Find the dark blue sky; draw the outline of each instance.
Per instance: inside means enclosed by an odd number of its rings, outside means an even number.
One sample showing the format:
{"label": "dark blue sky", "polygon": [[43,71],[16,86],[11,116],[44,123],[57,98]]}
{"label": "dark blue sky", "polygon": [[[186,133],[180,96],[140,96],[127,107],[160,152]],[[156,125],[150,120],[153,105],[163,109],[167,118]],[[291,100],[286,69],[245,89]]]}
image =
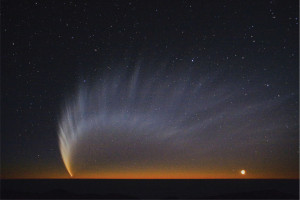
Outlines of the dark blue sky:
{"label": "dark blue sky", "polygon": [[[223,156],[226,170],[237,170],[241,167],[250,168],[253,177],[298,177],[299,139],[298,130],[299,100],[299,18],[299,1],[139,1],[1,1],[1,161],[1,177],[58,177],[67,176],[61,157],[58,144],[58,125],[63,114],[65,104],[76,98],[77,87],[84,85],[100,87],[98,81],[105,78],[114,83],[116,77],[128,75],[123,84],[118,84],[118,91],[126,90],[127,82],[138,66],[142,69],[140,87],[155,78],[155,85],[162,85],[161,89],[154,90],[153,94],[158,103],[150,102],[152,106],[163,105],[168,96],[160,97],[163,87],[174,81],[165,77],[173,77],[176,84],[165,95],[171,94],[173,90],[180,90],[176,97],[187,100],[180,104],[191,117],[196,110],[209,107],[207,113],[200,113],[202,123],[211,118],[213,127],[208,130],[199,128],[197,133],[192,132],[205,140],[200,142],[208,152],[193,165],[199,172],[214,165],[199,167],[197,163],[212,157],[215,161]],[[173,114],[165,115],[159,114],[165,124],[155,123],[156,127],[169,128],[168,120]],[[107,97],[117,104],[116,97],[121,97],[111,91],[110,85],[101,84],[108,88]],[[178,125],[180,130],[192,128],[196,123],[181,125],[175,119],[170,126]],[[185,135],[179,134],[174,139],[193,144],[191,138]],[[185,95],[201,83],[201,91],[193,97]],[[143,110],[139,107],[133,107],[128,111],[135,117],[134,109]],[[225,146],[226,150],[219,151],[216,144]],[[146,97],[134,102],[146,104]],[[209,134],[219,132],[229,134],[225,136]],[[160,148],[173,151],[169,144]],[[150,108],[144,106],[145,113],[150,113]],[[186,90],[177,89],[185,84]],[[208,151],[208,146],[216,151]],[[220,120],[220,116],[225,117],[224,121]],[[270,169],[270,174],[264,175]]]}

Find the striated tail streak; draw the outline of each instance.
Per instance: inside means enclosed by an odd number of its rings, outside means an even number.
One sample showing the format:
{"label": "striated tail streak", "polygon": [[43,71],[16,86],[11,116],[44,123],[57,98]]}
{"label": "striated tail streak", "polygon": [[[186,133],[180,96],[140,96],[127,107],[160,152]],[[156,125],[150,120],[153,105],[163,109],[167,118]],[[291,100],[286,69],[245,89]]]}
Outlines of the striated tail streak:
{"label": "striated tail streak", "polygon": [[72,149],[71,145],[67,139],[67,137],[61,128],[60,127],[59,138],[59,146],[62,158],[66,168],[70,176],[72,177],[73,175],[71,171],[71,149]]}
{"label": "striated tail streak", "polygon": [[72,152],[76,143],[77,138],[78,134],[77,132],[78,130],[75,119],[76,119],[76,112],[77,110],[74,104],[74,107],[67,107],[62,116],[59,127],[59,134],[58,132],[59,140],[59,146],[63,162],[68,172],[71,177],[73,176],[71,165]]}

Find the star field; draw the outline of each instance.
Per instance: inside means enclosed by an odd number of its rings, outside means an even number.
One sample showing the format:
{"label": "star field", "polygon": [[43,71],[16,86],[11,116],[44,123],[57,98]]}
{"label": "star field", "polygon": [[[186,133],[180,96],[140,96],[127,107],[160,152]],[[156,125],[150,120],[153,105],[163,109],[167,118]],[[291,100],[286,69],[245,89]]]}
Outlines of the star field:
{"label": "star field", "polygon": [[[299,1],[218,1],[19,1],[1,1],[1,92],[1,178],[54,178],[69,177],[62,160],[59,145],[59,126],[64,120],[66,106],[75,111],[80,104],[84,109],[83,128],[92,127],[98,132],[102,127],[101,122],[117,129],[118,137],[108,137],[90,136],[80,140],[78,156],[74,156],[77,176],[83,178],[154,177],[158,178],[170,170],[164,177],[211,178],[241,178],[240,171],[245,168],[247,178],[294,178],[299,176],[299,68]],[[129,84],[137,69],[140,69],[134,92],[130,93]],[[135,131],[124,131],[128,139],[114,145],[121,132],[133,126]],[[87,125],[93,110],[98,125]],[[153,135],[151,140],[138,136],[141,130]],[[105,98],[112,102],[105,108],[97,106]],[[103,155],[98,147],[102,139],[106,141]],[[131,166],[145,166],[148,171],[141,175],[141,170]],[[102,175],[98,169],[109,169],[115,167],[115,171],[107,171]],[[163,136],[170,137],[172,142],[162,142]],[[78,122],[75,114],[66,119]],[[121,162],[128,167],[125,171],[119,167]],[[110,118],[99,118],[105,111]],[[76,100],[85,97],[86,101],[80,103]],[[134,95],[139,99],[130,99],[130,94]],[[136,147],[129,144],[136,139]],[[133,118],[140,125],[133,125]],[[90,149],[85,149],[86,144],[90,144]],[[126,145],[130,145],[129,151],[125,150]],[[149,123],[150,128],[141,122]],[[88,94],[79,94],[83,90]]]}

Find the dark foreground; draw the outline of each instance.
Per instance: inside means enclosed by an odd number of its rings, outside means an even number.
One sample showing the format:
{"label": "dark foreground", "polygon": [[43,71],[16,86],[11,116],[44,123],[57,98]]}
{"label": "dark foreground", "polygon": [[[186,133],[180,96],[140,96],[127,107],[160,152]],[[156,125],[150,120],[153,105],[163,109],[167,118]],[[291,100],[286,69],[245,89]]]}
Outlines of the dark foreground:
{"label": "dark foreground", "polygon": [[91,198],[100,199],[107,199],[111,198],[120,199],[143,199],[147,198],[161,199],[165,198],[178,199],[197,199],[201,198],[208,199],[259,199],[299,199],[299,180],[211,180],[104,180],[54,179],[50,180],[44,179],[39,180],[1,180],[1,199],[6,198],[48,199],[63,198],[79,199],[82,198],[87,199]]}

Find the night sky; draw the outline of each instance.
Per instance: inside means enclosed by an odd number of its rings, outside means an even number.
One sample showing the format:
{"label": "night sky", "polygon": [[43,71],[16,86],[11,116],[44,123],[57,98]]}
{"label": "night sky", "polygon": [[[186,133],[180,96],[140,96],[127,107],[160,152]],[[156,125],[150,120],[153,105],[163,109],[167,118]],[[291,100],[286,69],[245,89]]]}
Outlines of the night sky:
{"label": "night sky", "polygon": [[[1,1],[1,178],[71,178],[70,173],[75,178],[298,178],[299,174],[299,38],[299,0],[284,1],[270,0],[225,1],[221,0],[176,1],[16,1]],[[246,174],[242,175],[240,170],[245,170]]]}

